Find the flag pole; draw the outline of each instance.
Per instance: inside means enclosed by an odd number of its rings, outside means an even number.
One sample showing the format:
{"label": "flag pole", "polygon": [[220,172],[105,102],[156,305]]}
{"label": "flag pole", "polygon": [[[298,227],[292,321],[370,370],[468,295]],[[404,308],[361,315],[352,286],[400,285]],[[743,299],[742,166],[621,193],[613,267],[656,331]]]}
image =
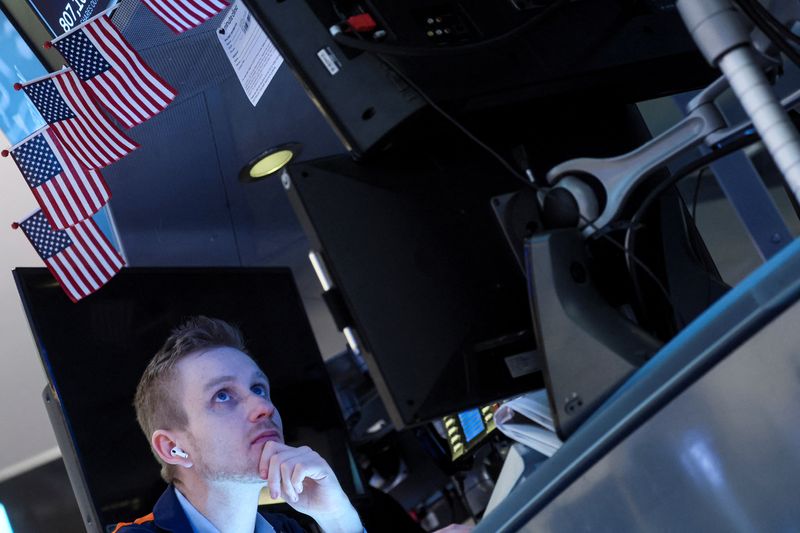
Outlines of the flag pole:
{"label": "flag pole", "polygon": [[18,229],[18,228],[22,222],[23,223],[33,216],[42,209],[36,208],[26,216],[19,221],[16,221],[12,223],[12,229]]}
{"label": "flag pole", "polygon": [[61,69],[55,72],[51,72],[33,79],[22,82],[18,82],[14,84],[14,89],[19,90],[31,84],[36,83],[55,76],[64,72],[71,69],[65,64]]}
{"label": "flag pole", "polygon": [[[21,145],[25,143],[34,137],[40,134],[47,129],[49,125],[46,124],[29,135],[9,148],[8,147],[8,151],[13,151]],[[3,157],[7,157],[5,154]]]}

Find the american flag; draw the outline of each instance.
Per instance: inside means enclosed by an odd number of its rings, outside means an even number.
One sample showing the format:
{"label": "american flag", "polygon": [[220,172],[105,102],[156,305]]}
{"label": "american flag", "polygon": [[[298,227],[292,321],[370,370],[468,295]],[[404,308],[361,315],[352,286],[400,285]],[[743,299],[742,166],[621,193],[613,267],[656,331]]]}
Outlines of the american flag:
{"label": "american flag", "polygon": [[47,123],[51,125],[51,131],[57,135],[65,147],[88,169],[97,169],[110,165],[135,149],[139,146],[124,134],[106,117],[102,114],[85,90],[81,81],[70,68],[53,74],[42,80],[23,85],[22,88]]}
{"label": "american flag", "polygon": [[131,127],[141,123],[163,110],[173,100],[177,93],[146,64],[111,22],[107,15],[103,14],[64,34],[52,42],[86,86],[93,97],[111,113],[124,126]]}
{"label": "american flag", "polygon": [[221,11],[230,4],[225,0],[141,0],[150,10],[176,33],[180,33],[198,26]]}
{"label": "american flag", "polygon": [[110,196],[110,192],[99,171],[84,169],[77,160],[64,150],[47,126],[11,149],[10,153],[51,225],[55,229],[64,229],[90,217],[106,204]]}
{"label": "american flag", "polygon": [[97,290],[117,273],[125,265],[124,261],[109,242],[91,218],[68,229],[55,231],[51,228],[42,212],[38,211],[19,224],[26,236],[71,300],[75,302]]}

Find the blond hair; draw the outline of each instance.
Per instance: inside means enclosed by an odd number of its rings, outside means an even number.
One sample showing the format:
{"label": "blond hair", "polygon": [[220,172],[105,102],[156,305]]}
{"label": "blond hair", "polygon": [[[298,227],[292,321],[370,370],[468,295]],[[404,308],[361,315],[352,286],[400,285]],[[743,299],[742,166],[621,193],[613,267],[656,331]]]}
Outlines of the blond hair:
{"label": "blond hair", "polygon": [[[238,328],[222,320],[200,316],[196,316],[189,319],[173,330],[161,348],[149,362],[137,386],[134,402],[137,420],[149,443],[154,432],[159,429],[176,430],[185,429],[188,423],[187,416],[175,394],[175,367],[178,362],[188,356],[211,348],[228,347],[247,353],[241,333]],[[161,465],[161,476],[168,483],[176,482],[175,467],[166,463],[153,451],[157,460]]]}

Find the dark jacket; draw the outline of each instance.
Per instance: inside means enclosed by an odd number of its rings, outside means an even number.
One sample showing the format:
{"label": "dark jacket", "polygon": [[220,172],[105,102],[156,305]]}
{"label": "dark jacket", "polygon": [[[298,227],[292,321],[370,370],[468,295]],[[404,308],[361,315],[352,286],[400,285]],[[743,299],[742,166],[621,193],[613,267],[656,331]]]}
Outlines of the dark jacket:
{"label": "dark jacket", "polygon": [[[131,523],[119,523],[113,533],[151,533],[155,532],[192,533],[192,529],[189,521],[175,494],[174,487],[170,486],[165,491],[154,506],[153,512]],[[274,513],[264,513],[263,515],[273,527],[277,533],[305,533],[304,529],[295,521],[285,515]]]}

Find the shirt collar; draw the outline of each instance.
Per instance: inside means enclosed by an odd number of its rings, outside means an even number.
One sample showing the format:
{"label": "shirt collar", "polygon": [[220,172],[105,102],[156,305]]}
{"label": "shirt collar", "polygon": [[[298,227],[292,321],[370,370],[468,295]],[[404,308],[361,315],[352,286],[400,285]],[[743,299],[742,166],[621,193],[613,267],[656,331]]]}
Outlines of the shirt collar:
{"label": "shirt collar", "polygon": [[[218,529],[201,513],[186,498],[176,487],[174,490],[178,502],[186,515],[194,533],[220,533]],[[256,520],[254,533],[275,533],[274,529],[262,515],[256,512]]]}

